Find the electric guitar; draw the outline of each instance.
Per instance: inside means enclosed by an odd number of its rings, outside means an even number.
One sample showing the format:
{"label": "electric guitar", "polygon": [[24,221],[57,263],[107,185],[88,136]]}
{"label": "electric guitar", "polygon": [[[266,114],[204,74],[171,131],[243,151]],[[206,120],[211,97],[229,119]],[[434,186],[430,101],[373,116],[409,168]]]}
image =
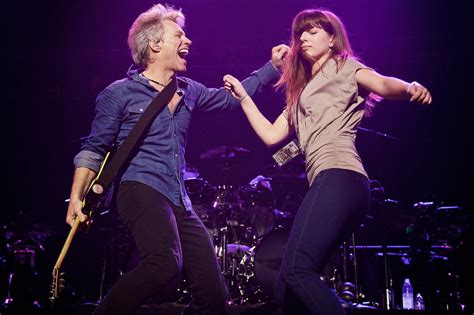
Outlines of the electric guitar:
{"label": "electric guitar", "polygon": [[87,229],[92,222],[93,215],[95,214],[96,210],[100,209],[103,204],[104,198],[104,193],[103,189],[99,190],[93,185],[96,185],[103,171],[105,164],[110,160],[111,152],[109,151],[106,155],[104,160],[101,165],[99,172],[95,179],[90,184],[83,202],[82,212],[87,216],[87,220],[81,223],[78,218],[74,219],[73,224],[71,228],[52,271],[52,281],[50,293],[51,293],[50,297],[51,307],[55,303],[64,287],[64,283],[65,281],[63,272],[61,272],[61,267],[74,237],[80,226],[86,226]]}
{"label": "electric guitar", "polygon": [[[86,228],[90,226],[93,216],[97,209],[102,207],[106,198],[104,198],[105,192],[122,167],[131,159],[132,153],[144,137],[145,132],[150,126],[155,117],[163,110],[172,98],[177,90],[177,81],[175,76],[170,83],[159,93],[146,109],[142,116],[132,129],[129,134],[120,147],[116,152],[114,146],[107,154],[102,164],[97,176],[92,182],[89,187],[83,202],[82,212],[87,216],[86,224]],[[52,306],[59,296],[60,292],[64,287],[64,274],[60,272],[61,266],[73,239],[81,223],[79,219],[75,219],[52,272],[53,280],[51,287],[51,293],[50,300]],[[114,159],[109,163],[112,149],[114,153]],[[108,167],[104,173],[104,167],[108,163]]]}

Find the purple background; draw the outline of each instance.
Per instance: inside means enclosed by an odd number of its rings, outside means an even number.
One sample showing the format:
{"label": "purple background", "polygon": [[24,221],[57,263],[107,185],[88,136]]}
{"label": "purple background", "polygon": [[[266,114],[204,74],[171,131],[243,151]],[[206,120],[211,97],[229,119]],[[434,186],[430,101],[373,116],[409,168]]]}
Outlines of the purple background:
{"label": "purple background", "polygon": [[[472,208],[472,196],[467,187],[472,165],[468,161],[467,147],[473,143],[467,135],[467,119],[472,107],[468,93],[472,88],[472,5],[470,1],[388,0],[289,1],[277,0],[184,0],[168,2],[182,8],[187,19],[186,32],[193,42],[186,75],[211,87],[221,87],[222,76],[228,72],[242,79],[269,60],[272,46],[288,42],[291,19],[301,9],[317,6],[328,8],[338,14],[346,25],[353,48],[367,65],[386,75],[398,77],[408,81],[416,80],[430,88],[434,100],[431,107],[426,108],[406,102],[383,101],[378,107],[373,118],[364,120],[362,126],[401,139],[395,141],[364,132],[359,133],[358,148],[371,178],[380,180],[388,197],[400,201],[409,213],[413,202],[426,201]],[[95,96],[109,83],[124,76],[131,62],[126,42],[128,28],[139,13],[149,8],[154,1],[97,0],[15,1],[2,10],[2,25],[7,41],[2,45],[3,79],[7,94],[1,103],[6,110],[4,117],[4,185],[1,216],[3,222],[26,219],[46,222],[62,235],[68,231],[64,219],[73,170],[72,160],[79,148],[77,139],[88,134],[93,113]],[[232,113],[196,114],[190,131],[187,157],[190,164],[199,165],[199,154],[211,148],[224,145],[244,147],[252,151],[252,157],[245,169],[249,177],[258,175],[270,163],[273,150],[268,150],[254,134],[240,110]],[[275,119],[284,105],[280,95],[268,91],[255,99],[269,119]]]}
{"label": "purple background", "polygon": [[[471,15],[470,5],[444,1],[413,1],[409,0],[387,1],[366,0],[354,1],[188,1],[169,2],[182,8],[187,18],[187,33],[193,42],[186,75],[209,86],[219,87],[224,74],[230,73],[241,79],[270,59],[270,48],[280,43],[288,43],[291,19],[300,10],[317,4],[332,10],[345,22],[354,49],[366,64],[383,74],[402,78],[408,81],[417,80],[430,88],[434,100],[431,107],[426,108],[406,102],[383,101],[378,107],[373,118],[364,120],[362,126],[402,139],[397,142],[359,132],[359,150],[371,178],[381,180],[391,198],[408,202],[434,200],[451,204],[465,205],[471,202],[467,194],[467,173],[470,169],[466,162],[467,143],[461,120],[471,107],[467,100],[467,92],[470,87],[470,70],[472,51],[472,22],[467,20]],[[80,147],[76,139],[88,135],[96,94],[111,82],[124,76],[131,62],[126,43],[128,29],[136,16],[154,3],[150,1],[50,1],[20,2],[4,13],[7,43],[2,50],[2,59],[6,66],[7,97],[3,103],[7,108],[5,137],[7,144],[5,153],[7,178],[6,210],[15,212],[19,209],[31,210],[62,219],[65,208],[63,202],[68,196],[73,169],[71,160]],[[237,112],[195,115],[190,134],[187,156],[189,163],[199,164],[199,154],[210,148],[223,145],[242,146],[252,151],[252,160],[248,166],[252,176],[271,163],[271,153],[252,132],[241,110]],[[276,118],[283,106],[282,97],[269,91],[256,99],[262,110],[271,119]]]}

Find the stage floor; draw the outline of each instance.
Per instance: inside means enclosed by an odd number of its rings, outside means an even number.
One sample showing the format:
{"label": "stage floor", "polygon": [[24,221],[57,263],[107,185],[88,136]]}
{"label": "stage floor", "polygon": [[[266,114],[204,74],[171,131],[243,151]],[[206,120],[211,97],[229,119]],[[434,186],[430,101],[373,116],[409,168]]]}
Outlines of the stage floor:
{"label": "stage floor", "polygon": [[[75,306],[48,308],[38,308],[34,309],[17,307],[18,308],[0,308],[0,315],[87,315],[91,315],[95,307],[93,304],[84,304]],[[289,312],[286,313],[274,303],[265,303],[256,305],[227,305],[225,315],[301,315]],[[433,315],[437,314],[452,315],[458,315],[473,314],[472,311],[468,312],[442,311],[433,311],[427,310],[423,311],[405,310],[383,310],[364,308],[352,308],[347,310],[347,315],[376,315],[380,314],[389,315],[407,315],[411,314],[418,315]],[[152,305],[143,305],[134,315],[180,315],[185,306],[181,304],[169,303],[170,304]]]}

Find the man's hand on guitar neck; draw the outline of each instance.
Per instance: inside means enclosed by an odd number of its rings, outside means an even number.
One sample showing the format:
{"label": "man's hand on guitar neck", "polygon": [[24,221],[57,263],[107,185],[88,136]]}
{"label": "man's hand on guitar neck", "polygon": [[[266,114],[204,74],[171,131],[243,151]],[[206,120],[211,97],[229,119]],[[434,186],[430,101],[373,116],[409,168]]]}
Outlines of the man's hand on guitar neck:
{"label": "man's hand on guitar neck", "polygon": [[67,212],[66,221],[71,227],[74,223],[75,218],[79,218],[80,222],[82,223],[86,221],[87,220],[87,216],[81,211],[82,209],[82,200],[77,197],[75,197],[71,196],[69,203]]}
{"label": "man's hand on guitar neck", "polygon": [[82,167],[78,167],[75,171],[73,183],[72,185],[70,199],[67,212],[66,221],[68,224],[72,226],[76,218],[79,218],[81,224],[87,220],[87,216],[82,212],[83,203],[83,199],[86,194],[89,187],[93,180],[97,176],[95,172],[87,168]]}

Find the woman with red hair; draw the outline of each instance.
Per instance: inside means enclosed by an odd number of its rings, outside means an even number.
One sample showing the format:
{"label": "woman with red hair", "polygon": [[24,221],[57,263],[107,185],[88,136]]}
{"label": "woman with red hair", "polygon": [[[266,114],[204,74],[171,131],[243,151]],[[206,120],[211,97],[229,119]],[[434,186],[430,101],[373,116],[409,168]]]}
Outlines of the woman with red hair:
{"label": "woman with red hair", "polygon": [[379,96],[394,100],[408,100],[422,104],[430,104],[432,100],[430,93],[425,87],[414,81],[409,83],[399,79],[382,75],[358,61],[351,48],[343,23],[334,13],[323,10],[310,9],[299,12],[293,20],[291,43],[285,59],[282,76],[276,86],[285,89],[287,106],[273,124],[263,116],[238,80],[228,74],[224,78],[224,86],[240,101],[245,114],[254,130],[267,146],[277,145],[295,133],[301,150],[305,155],[307,175],[310,187],[299,208],[292,226],[275,289],[277,301],[294,311],[297,305],[311,314],[345,314],[340,301],[327,285],[319,278],[322,269],[337,249],[361,223],[369,206],[370,192],[369,179],[355,146],[355,139],[359,125],[364,115],[368,113]]}

